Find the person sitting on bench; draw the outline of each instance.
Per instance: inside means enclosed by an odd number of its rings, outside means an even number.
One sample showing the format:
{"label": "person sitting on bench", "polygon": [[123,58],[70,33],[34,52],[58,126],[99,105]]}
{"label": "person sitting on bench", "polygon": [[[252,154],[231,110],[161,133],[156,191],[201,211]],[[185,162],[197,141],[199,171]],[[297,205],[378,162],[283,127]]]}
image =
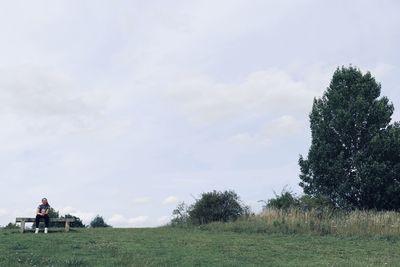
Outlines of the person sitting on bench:
{"label": "person sitting on bench", "polygon": [[38,234],[39,230],[39,225],[41,217],[42,218],[44,219],[45,225],[44,233],[46,234],[48,233],[49,221],[49,215],[48,215],[50,208],[50,206],[46,198],[43,198],[42,200],[42,204],[39,205],[37,209],[36,216],[35,225],[36,227],[35,234]]}

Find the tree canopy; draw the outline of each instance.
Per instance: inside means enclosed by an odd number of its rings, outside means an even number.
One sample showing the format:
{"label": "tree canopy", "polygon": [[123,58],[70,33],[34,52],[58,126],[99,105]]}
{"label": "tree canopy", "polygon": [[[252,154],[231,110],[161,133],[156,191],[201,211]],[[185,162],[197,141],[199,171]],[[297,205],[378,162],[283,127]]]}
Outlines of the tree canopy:
{"label": "tree canopy", "polygon": [[111,226],[107,224],[104,220],[102,216],[98,215],[90,222],[90,227],[94,228],[107,227],[111,227]]}
{"label": "tree canopy", "polygon": [[364,74],[357,68],[351,66],[338,68],[333,75],[329,86],[321,98],[314,99],[310,120],[312,142],[306,159],[300,156],[299,163],[301,172],[300,177],[300,184],[306,194],[314,196],[322,196],[329,199],[335,206],[348,209],[362,209],[395,210],[400,209],[400,126],[398,122],[391,123],[391,118],[394,111],[394,107],[387,97],[381,97],[381,86],[369,72]]}
{"label": "tree canopy", "polygon": [[189,211],[189,215],[191,219],[194,223],[202,224],[209,223],[215,221],[225,222],[229,221],[233,221],[237,219],[246,213],[248,209],[246,206],[242,205],[239,196],[233,191],[228,191],[220,192],[213,190],[215,191],[204,193],[202,194],[201,198],[196,201],[192,206]]}
{"label": "tree canopy", "polygon": [[196,225],[205,224],[213,222],[223,222],[234,221],[243,216],[250,215],[250,208],[242,203],[238,195],[233,191],[215,191],[202,193],[201,198],[196,200],[196,202],[188,207],[183,203],[179,204],[177,208],[173,212],[174,217],[171,222],[172,225]]}

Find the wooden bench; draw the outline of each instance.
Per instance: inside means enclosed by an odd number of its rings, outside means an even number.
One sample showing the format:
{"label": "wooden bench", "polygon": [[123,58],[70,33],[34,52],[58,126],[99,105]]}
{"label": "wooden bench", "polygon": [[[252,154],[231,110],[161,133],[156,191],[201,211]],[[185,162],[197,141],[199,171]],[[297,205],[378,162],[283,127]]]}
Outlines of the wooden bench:
{"label": "wooden bench", "polygon": [[[50,222],[64,222],[65,224],[65,231],[68,232],[70,228],[70,223],[75,221],[75,219],[73,218],[50,218]],[[20,232],[23,233],[25,229],[25,223],[35,223],[35,218],[31,218],[17,217],[16,219],[16,223],[21,223]]]}

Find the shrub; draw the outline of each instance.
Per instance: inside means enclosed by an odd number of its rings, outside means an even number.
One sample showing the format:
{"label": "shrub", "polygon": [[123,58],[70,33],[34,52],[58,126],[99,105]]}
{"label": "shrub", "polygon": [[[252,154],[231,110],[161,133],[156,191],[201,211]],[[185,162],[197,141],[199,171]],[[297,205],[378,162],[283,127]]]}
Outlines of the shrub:
{"label": "shrub", "polygon": [[188,213],[191,221],[195,224],[205,224],[218,221],[223,222],[234,221],[240,217],[248,213],[249,208],[243,205],[240,200],[239,196],[233,191],[229,191],[219,192],[214,190],[214,191],[202,194],[201,198],[196,201],[190,208]]}
{"label": "shrub", "polygon": [[299,205],[302,209],[306,210],[317,209],[335,209],[336,207],[326,198],[322,196],[316,196],[304,195],[300,197],[299,198]]}
{"label": "shrub", "polygon": [[214,190],[214,191],[201,194],[201,199],[197,199],[193,205],[189,206],[181,202],[173,212],[173,218],[171,221],[171,226],[185,226],[206,224],[212,222],[223,222],[234,221],[243,216],[250,214],[250,208],[242,204],[238,195],[233,191],[229,191],[219,192]]}
{"label": "shrub", "polygon": [[182,202],[178,204],[178,205],[173,211],[172,213],[173,217],[170,223],[173,226],[186,226],[190,225],[189,207],[183,202]]}
{"label": "shrub", "polygon": [[285,187],[279,195],[275,193],[275,198],[269,199],[264,207],[265,208],[282,210],[286,210],[295,208],[299,208],[305,210],[303,211],[314,209],[320,210],[323,209],[333,209],[334,207],[331,202],[327,199],[321,196],[314,196],[306,195],[298,196],[290,190]]}
{"label": "shrub", "polygon": [[85,228],[86,226],[79,217],[68,214],[67,214],[61,218],[70,218],[75,219],[75,221],[70,223],[70,226],[76,228]]}
{"label": "shrub", "polygon": [[[51,207],[48,214],[49,216],[49,218],[60,218],[59,212],[54,209]],[[50,222],[49,225],[50,228],[60,228],[64,227],[64,223],[60,222]],[[33,229],[35,226],[35,224],[33,224],[32,227]]]}
{"label": "shrub", "polygon": [[275,198],[269,199],[266,204],[266,207],[269,208],[280,209],[287,210],[287,209],[300,206],[300,201],[298,197],[291,191],[289,190],[285,187],[282,191],[280,195],[279,195],[274,192],[275,196]]}
{"label": "shrub", "polygon": [[4,229],[18,229],[21,228],[14,223],[10,222],[9,222],[8,224],[4,226]]}
{"label": "shrub", "polygon": [[94,228],[107,227],[111,227],[110,225],[106,224],[102,216],[98,215],[90,222],[90,227]]}

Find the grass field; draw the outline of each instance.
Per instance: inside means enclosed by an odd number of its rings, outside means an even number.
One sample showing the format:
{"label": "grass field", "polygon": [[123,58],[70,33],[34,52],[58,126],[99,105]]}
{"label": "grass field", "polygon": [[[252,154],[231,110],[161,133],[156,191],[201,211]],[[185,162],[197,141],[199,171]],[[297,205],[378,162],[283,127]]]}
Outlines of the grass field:
{"label": "grass field", "polygon": [[346,237],[307,235],[293,235],[275,234],[220,232],[194,229],[166,228],[140,229],[86,229],[76,230],[69,233],[57,232],[52,232],[48,235],[28,233],[21,234],[14,230],[0,230],[0,266],[400,266],[400,238]]}
{"label": "grass field", "polygon": [[305,213],[300,209],[280,210],[268,209],[258,215],[241,218],[235,222],[223,223],[215,222],[199,226],[204,230],[256,233],[273,234],[303,234],[326,235],[331,235],[343,237],[357,236],[372,237],[384,237],[400,239],[400,213],[387,211],[383,212],[371,211],[353,211],[349,212],[325,210],[317,214],[315,210]]}

